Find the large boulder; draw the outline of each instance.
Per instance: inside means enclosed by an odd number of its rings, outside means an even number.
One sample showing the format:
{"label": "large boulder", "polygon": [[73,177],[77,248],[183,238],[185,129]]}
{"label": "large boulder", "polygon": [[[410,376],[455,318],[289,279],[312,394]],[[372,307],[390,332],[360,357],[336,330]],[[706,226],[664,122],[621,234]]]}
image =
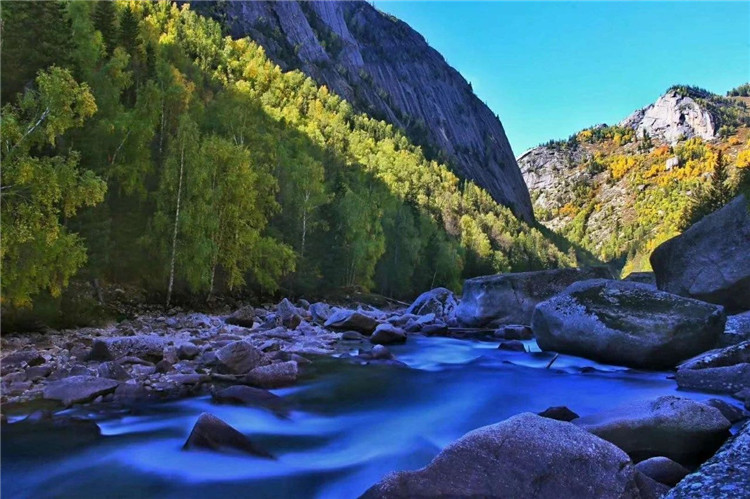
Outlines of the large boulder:
{"label": "large boulder", "polygon": [[750,205],[742,194],[719,210],[709,215],[689,228],[682,234],[665,242],[654,250],[650,258],[659,289],[709,302],[723,305],[729,310],[750,310]]}
{"label": "large boulder", "polygon": [[742,313],[728,316],[724,332],[720,338],[718,346],[722,347],[732,345],[750,340],[750,311]]}
{"label": "large boulder", "polygon": [[220,371],[230,374],[245,374],[261,364],[263,357],[262,352],[253,346],[250,342],[239,340],[228,344],[216,351],[216,359]]}
{"label": "large boulder", "polygon": [[334,329],[354,330],[370,336],[379,323],[376,319],[360,311],[344,309],[339,309],[329,316],[323,326]]}
{"label": "large boulder", "polygon": [[602,267],[584,269],[559,269],[530,272],[501,274],[478,277],[466,280],[463,287],[463,295],[460,303],[456,310],[456,318],[461,325],[469,327],[495,326],[509,324],[530,324],[534,308],[538,303],[559,293],[573,282],[596,278],[612,278],[609,270]]}
{"label": "large boulder", "polygon": [[252,328],[255,322],[256,316],[254,307],[248,305],[237,310],[225,319],[225,323],[232,325],[235,325],[248,328]]}
{"label": "large boulder", "polygon": [[296,329],[302,321],[302,318],[298,309],[285,297],[277,306],[277,325],[292,329]]}
{"label": "large boulder", "polygon": [[747,497],[750,486],[750,422],[747,422],[735,436],[728,440],[714,456],[700,466],[698,470],[684,478],[667,495],[667,499],[675,499],[732,498]]}
{"label": "large boulder", "polygon": [[458,304],[452,291],[448,290],[447,288],[439,287],[423,293],[417,297],[417,298],[406,311],[407,314],[422,315],[433,314],[437,317],[453,317],[456,308]]}
{"label": "large boulder", "polygon": [[750,387],[750,341],[746,341],[736,345],[711,351],[689,360],[679,366],[675,377],[679,387],[684,389],[718,393],[727,393],[732,394]]}
{"label": "large boulder", "polygon": [[204,413],[199,416],[188,438],[183,446],[183,450],[200,449],[204,449],[216,451],[232,451],[244,453],[260,457],[272,458],[270,454],[260,449],[250,441],[250,439],[228,424],[214,415],[208,413]]}
{"label": "large boulder", "polygon": [[650,478],[660,483],[673,487],[683,478],[689,473],[689,470],[680,464],[666,457],[661,456],[650,458],[640,462],[636,465],[636,469]]}
{"label": "large boulder", "polygon": [[71,376],[52,383],[46,386],[43,391],[43,399],[60,401],[67,406],[77,403],[81,403],[90,401],[99,396],[114,392],[118,385],[118,381],[106,378],[85,375]]}
{"label": "large boulder", "polygon": [[670,368],[682,361],[711,348],[724,328],[725,317],[722,307],[656,290],[647,285],[631,282],[597,279],[573,284],[562,293],[538,305],[533,316],[532,327],[540,349],[576,355],[607,363],[647,368]]}
{"label": "large boulder", "polygon": [[582,497],[633,498],[641,497],[636,478],[636,470],[627,455],[615,446],[568,423],[545,418],[529,413],[523,413],[502,422],[471,431],[444,449],[426,467],[416,471],[391,473],[364,494],[364,498],[427,497],[530,497],[539,498]]}
{"label": "large boulder", "polygon": [[265,388],[277,388],[291,385],[295,383],[299,374],[299,370],[297,361],[293,360],[281,362],[273,364],[257,367],[249,372],[244,379],[245,382],[258,387]]}
{"label": "large boulder", "polygon": [[632,402],[615,408],[579,418],[573,421],[575,425],[616,445],[637,461],[658,456],[667,457],[682,464],[695,464],[710,456],[719,448],[729,435],[731,424],[718,409],[689,399],[673,396],[663,396],[653,400]]}

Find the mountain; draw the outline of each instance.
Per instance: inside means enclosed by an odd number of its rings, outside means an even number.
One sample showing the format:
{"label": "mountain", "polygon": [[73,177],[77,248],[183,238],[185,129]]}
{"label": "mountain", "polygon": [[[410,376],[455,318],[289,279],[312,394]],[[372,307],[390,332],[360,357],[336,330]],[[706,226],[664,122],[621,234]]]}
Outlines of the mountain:
{"label": "mountain", "polygon": [[374,8],[366,2],[291,1],[277,2],[236,1],[232,2],[194,2],[191,8],[220,20],[233,37],[248,36],[264,47],[268,56],[284,70],[299,69],[352,104],[356,110],[386,121],[405,131],[412,141],[422,146],[428,157],[449,163],[454,172],[484,188],[498,202],[511,208],[516,215],[527,221],[533,221],[531,201],[502,125],[497,116],[473,93],[471,85],[435,50],[428,45],[424,38],[405,23]]}
{"label": "mountain", "polygon": [[711,197],[724,199],[733,192],[750,171],[750,113],[747,108],[750,98],[742,95],[723,97],[695,87],[677,86],[671,88],[654,103],[634,112],[615,126],[599,125],[581,131],[566,140],[549,142],[524,153],[517,159],[531,194],[537,219],[544,225],[591,251],[600,258],[625,264],[624,272],[649,269],[647,255],[659,243],[679,233],[701,210],[701,205],[708,205]]}

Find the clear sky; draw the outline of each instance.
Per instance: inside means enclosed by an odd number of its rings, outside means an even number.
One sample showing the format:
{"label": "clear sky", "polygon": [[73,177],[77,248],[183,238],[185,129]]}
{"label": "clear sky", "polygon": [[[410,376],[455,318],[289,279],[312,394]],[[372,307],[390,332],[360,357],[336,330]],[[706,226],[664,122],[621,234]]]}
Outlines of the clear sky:
{"label": "clear sky", "polygon": [[653,102],[671,85],[681,83],[699,86],[720,94],[750,79],[750,2],[516,2],[420,1],[375,1],[375,7],[402,19],[423,35],[473,86],[475,93],[499,115],[516,155],[546,140],[565,138],[583,128],[599,123],[615,124],[635,110]]}

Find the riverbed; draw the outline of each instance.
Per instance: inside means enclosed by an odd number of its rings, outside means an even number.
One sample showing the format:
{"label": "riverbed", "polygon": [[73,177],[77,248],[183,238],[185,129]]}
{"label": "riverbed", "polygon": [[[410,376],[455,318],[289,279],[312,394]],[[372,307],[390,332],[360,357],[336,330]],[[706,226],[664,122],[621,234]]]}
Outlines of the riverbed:
{"label": "riverbed", "polygon": [[[547,368],[554,354],[539,351],[533,340],[524,342],[529,352],[499,351],[497,342],[411,335],[407,344],[390,347],[395,356],[409,367],[386,365],[359,365],[335,359],[319,359],[304,380],[294,387],[272,391],[286,400],[286,411],[216,404],[207,396],[148,406],[121,412],[93,412],[82,408],[66,410],[66,414],[95,418],[102,431],[101,439],[79,439],[69,431],[40,435],[14,433],[13,424],[4,426],[2,438],[2,497],[250,497],[259,498],[300,497],[345,498],[358,496],[390,471],[417,469],[428,463],[441,449],[471,429],[500,421],[524,411],[539,412],[550,406],[566,405],[581,416],[631,401],[678,393],[676,385],[667,372],[649,372],[599,364],[582,358],[561,355]],[[199,451],[182,452],[181,447],[200,413],[209,412],[228,422],[277,458],[272,460]],[[703,401],[713,397],[708,394],[679,391],[680,395]]]}

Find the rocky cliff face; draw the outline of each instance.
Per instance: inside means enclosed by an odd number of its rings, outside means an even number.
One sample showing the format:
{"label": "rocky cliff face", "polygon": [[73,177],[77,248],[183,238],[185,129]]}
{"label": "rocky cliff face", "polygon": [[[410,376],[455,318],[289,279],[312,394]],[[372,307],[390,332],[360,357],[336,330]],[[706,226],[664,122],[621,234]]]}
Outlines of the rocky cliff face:
{"label": "rocky cliff face", "polygon": [[676,143],[682,138],[699,137],[705,140],[711,140],[716,138],[718,129],[716,119],[706,107],[702,106],[691,95],[671,89],[654,103],[635,112],[621,122],[619,126],[633,128],[641,138],[645,132],[650,136],[672,144]]}
{"label": "rocky cliff face", "polygon": [[353,104],[356,109],[400,127],[431,156],[448,162],[459,176],[472,180],[489,192],[495,200],[511,208],[516,215],[528,221],[534,220],[529,194],[500,120],[474,95],[470,85],[440,54],[429,46],[423,37],[405,23],[378,11],[366,2],[298,2],[292,1],[274,2],[235,1],[231,2],[194,2],[193,8],[223,21],[233,36],[249,36],[264,47],[269,56],[284,69],[299,69]]}

